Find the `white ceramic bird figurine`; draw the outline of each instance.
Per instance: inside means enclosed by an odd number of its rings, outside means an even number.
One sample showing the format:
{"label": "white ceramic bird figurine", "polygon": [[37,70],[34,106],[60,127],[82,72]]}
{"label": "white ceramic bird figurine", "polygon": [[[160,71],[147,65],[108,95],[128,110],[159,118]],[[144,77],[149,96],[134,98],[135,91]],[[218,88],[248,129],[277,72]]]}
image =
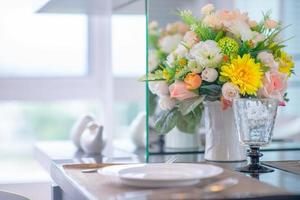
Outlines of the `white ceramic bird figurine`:
{"label": "white ceramic bird figurine", "polygon": [[70,135],[71,139],[77,148],[81,148],[80,145],[80,139],[82,134],[86,128],[88,123],[89,123],[95,120],[94,119],[93,117],[89,115],[85,115],[77,120],[75,124],[73,126],[71,130],[71,134]]}
{"label": "white ceramic bird figurine", "polygon": [[146,113],[144,112],[140,112],[137,116],[132,122],[130,125],[129,130],[133,143],[138,147],[145,147],[145,146],[146,138],[145,140],[146,134],[145,135],[146,125]]}
{"label": "white ceramic bird figurine", "polygon": [[80,144],[83,151],[87,154],[93,155],[97,154],[101,154],[102,151],[105,145],[105,143],[103,139],[103,126],[98,125],[97,123],[93,121],[88,124],[86,129],[85,130],[82,134],[80,140]]}

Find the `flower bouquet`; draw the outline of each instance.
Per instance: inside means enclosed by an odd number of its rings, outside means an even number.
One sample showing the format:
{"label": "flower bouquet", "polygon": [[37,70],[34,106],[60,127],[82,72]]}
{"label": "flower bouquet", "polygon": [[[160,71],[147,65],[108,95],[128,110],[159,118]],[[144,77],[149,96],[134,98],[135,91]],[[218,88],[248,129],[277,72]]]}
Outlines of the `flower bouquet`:
{"label": "flower bouquet", "polygon": [[[281,32],[285,29],[280,22],[271,19],[270,12],[263,14],[262,20],[258,22],[250,19],[247,14],[236,10],[216,10],[212,4],[208,4],[201,9],[201,18],[195,17],[190,10],[179,10],[182,21],[169,26],[163,33],[158,31],[156,22],[150,22],[148,33],[148,41],[155,44],[155,49],[148,52],[148,73],[141,79],[147,82],[152,95],[157,98],[161,111],[157,116],[155,123],[155,130],[160,134],[165,134],[176,128],[185,133],[196,133],[199,128],[200,121],[207,101],[217,103],[221,110],[214,114],[204,114],[209,117],[220,115],[222,111],[230,110],[234,100],[242,98],[251,99],[277,99],[283,107],[288,100],[286,91],[288,78],[293,74],[294,63],[292,57],[283,50],[285,41],[281,37]],[[226,122],[226,116],[217,120]],[[220,127],[230,126],[234,126],[229,123]],[[232,119],[234,114],[230,114]]]}

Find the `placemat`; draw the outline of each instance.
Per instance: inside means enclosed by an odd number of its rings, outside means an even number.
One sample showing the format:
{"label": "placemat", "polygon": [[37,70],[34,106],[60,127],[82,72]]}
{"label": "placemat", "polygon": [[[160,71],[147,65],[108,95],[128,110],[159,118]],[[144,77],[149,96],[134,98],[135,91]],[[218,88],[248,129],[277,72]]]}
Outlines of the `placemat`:
{"label": "placemat", "polygon": [[263,164],[279,169],[285,171],[299,175],[300,175],[300,161],[298,160],[290,160],[288,161],[264,161]]}
{"label": "placemat", "polygon": [[[273,198],[264,198],[266,197],[284,195],[288,196],[292,194],[284,190],[248,177],[240,173],[231,171],[224,169],[224,172],[219,176],[201,181],[200,183],[194,186],[177,188],[163,189],[154,189],[140,188],[122,185],[118,177],[108,176],[97,173],[82,173],[81,169],[97,168],[101,168],[112,164],[73,164],[71,165],[63,165],[63,169],[68,178],[82,189],[86,193],[93,197],[93,199],[170,199],[168,195],[176,192],[178,195],[181,191],[183,193],[195,192],[209,183],[229,177],[234,177],[238,179],[239,183],[236,185],[219,192],[213,193],[204,193],[197,199],[224,199],[243,198],[248,199],[260,197],[264,199],[275,199]],[[151,198],[151,194],[156,194],[155,198]],[[157,194],[162,194],[161,196]]]}

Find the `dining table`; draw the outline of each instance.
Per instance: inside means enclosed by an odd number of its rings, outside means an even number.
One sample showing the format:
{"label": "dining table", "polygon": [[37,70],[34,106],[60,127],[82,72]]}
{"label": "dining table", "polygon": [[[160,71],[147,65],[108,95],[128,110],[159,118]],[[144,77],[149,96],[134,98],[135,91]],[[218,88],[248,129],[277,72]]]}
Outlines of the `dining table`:
{"label": "dining table", "polygon": [[[88,155],[78,148],[70,141],[54,141],[40,142],[36,143],[34,153],[35,158],[51,176],[52,182],[52,200],[89,200],[116,199],[120,200],[133,199],[237,199],[300,199],[300,142],[286,140],[274,141],[270,146],[261,149],[263,156],[261,160],[264,165],[274,169],[275,172],[259,174],[247,174],[239,172],[235,169],[246,165],[248,161],[238,162],[212,162],[204,160],[204,152],[179,154],[171,152],[167,153],[155,153],[145,156],[145,149],[126,150],[126,148],[116,147],[111,148],[108,154]],[[99,174],[97,170],[107,166],[140,163],[165,163],[171,160],[175,163],[185,163],[208,164],[223,168],[223,173],[213,178],[203,180],[198,184],[194,186],[176,188],[142,188],[124,185],[120,181],[117,177],[110,177]],[[229,188],[225,188],[220,191],[212,191],[206,192],[203,188],[228,178],[233,179],[239,182]]]}

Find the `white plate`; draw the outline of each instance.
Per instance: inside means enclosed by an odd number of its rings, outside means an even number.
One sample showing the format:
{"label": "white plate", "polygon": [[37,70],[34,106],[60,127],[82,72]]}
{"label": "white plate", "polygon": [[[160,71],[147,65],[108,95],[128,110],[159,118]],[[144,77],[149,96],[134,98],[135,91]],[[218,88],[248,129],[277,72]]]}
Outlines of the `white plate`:
{"label": "white plate", "polygon": [[100,173],[108,175],[114,175],[119,176],[123,184],[140,187],[173,187],[193,185],[198,183],[202,179],[211,177],[216,176],[223,172],[223,169],[219,167],[207,164],[198,164],[176,163],[169,164],[165,163],[159,164],[144,164],[124,165],[112,166],[103,168]]}

